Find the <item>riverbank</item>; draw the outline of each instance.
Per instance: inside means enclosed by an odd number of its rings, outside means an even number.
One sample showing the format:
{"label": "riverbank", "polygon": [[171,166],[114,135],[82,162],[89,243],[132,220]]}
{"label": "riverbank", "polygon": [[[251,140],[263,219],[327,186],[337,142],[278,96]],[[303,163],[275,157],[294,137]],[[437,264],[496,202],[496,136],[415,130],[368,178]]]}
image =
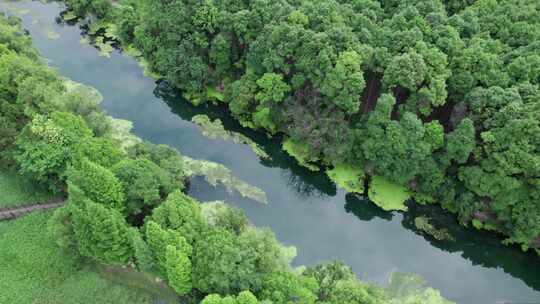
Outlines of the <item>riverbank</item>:
{"label": "riverbank", "polygon": [[[244,126],[264,131],[270,135],[285,134],[282,147],[301,164],[311,170],[328,169],[329,177],[340,187],[350,192],[361,192],[385,210],[406,210],[405,201],[411,198],[413,203],[438,204],[448,211],[455,213],[462,224],[497,232],[507,236],[506,244],[517,244],[524,250],[536,250],[538,222],[527,217],[537,217],[535,205],[535,187],[528,179],[530,166],[515,163],[522,173],[517,176],[509,171],[494,176],[487,163],[499,163],[497,153],[511,159],[509,148],[488,148],[493,142],[475,140],[475,135],[487,130],[482,129],[484,117],[476,115],[472,109],[450,125],[450,113],[456,105],[453,96],[477,98],[473,93],[492,85],[463,88],[453,87],[452,69],[458,76],[465,72],[458,66],[436,58],[446,56],[451,60],[465,60],[426,36],[418,37],[418,45],[410,46],[422,60],[432,66],[422,76],[430,79],[415,86],[395,75],[390,63],[409,59],[403,50],[392,50],[391,45],[378,45],[386,36],[374,29],[382,26],[392,32],[403,30],[382,22],[370,29],[375,40],[366,38],[349,22],[318,27],[308,21],[323,17],[310,9],[310,4],[275,4],[275,23],[253,21],[266,16],[249,15],[256,5],[244,8],[253,22],[246,29],[232,28],[222,21],[232,18],[242,25],[245,20],[237,16],[239,8],[222,6],[221,1],[200,9],[197,3],[166,8],[151,2],[126,2],[107,9],[90,1],[84,6],[75,1],[65,1],[72,4],[67,14],[71,23],[95,12],[101,19],[84,25],[98,49],[107,53],[121,40],[128,52],[139,58],[145,68],[150,67],[182,90],[182,95],[197,105],[207,102],[225,103],[233,116]],[[179,15],[199,9],[212,11],[216,18],[210,30],[194,19],[165,29],[159,19],[170,18],[170,24],[176,22],[169,10]],[[287,27],[302,37],[317,33],[325,43],[334,46],[319,55],[320,44],[309,49],[315,53],[303,54],[305,50],[285,36],[277,39]],[[366,16],[379,15],[381,20],[399,18],[399,14],[392,5],[382,5],[380,10],[372,11],[370,6],[360,6],[347,13]],[[522,198],[512,197],[522,208],[512,208],[512,204],[492,184],[498,182],[521,190]],[[360,98],[365,84],[362,74],[366,74],[370,83],[377,79],[383,83],[376,94],[369,93],[368,101]],[[348,41],[348,49],[327,38],[332,35],[334,26],[343,26],[351,31],[342,38]],[[467,13],[483,15],[480,4],[461,7]],[[426,19],[425,13],[414,4],[403,4],[403,9],[419,9],[417,18]],[[380,96],[376,106],[364,104],[362,108],[373,108],[367,112],[358,112],[361,103],[373,103],[373,95]],[[452,19],[461,17],[460,12],[450,11],[456,14],[440,21],[453,29]],[[500,93],[494,85],[482,98],[494,98]],[[459,33],[456,43],[466,44],[470,37],[465,33]],[[528,158],[535,159],[535,150],[522,146]],[[507,126],[491,131],[498,136],[504,136]],[[337,95],[339,86],[356,84]],[[535,142],[534,136],[527,134],[522,142]],[[382,60],[373,55],[380,51],[389,58]],[[445,16],[446,9],[442,3],[436,11]],[[513,117],[535,123],[532,113],[525,118]],[[494,210],[486,201],[505,206]],[[171,30],[178,30],[177,35],[161,35]],[[367,186],[364,193],[357,185],[364,185],[365,178]],[[336,8],[346,10],[345,4],[335,4]],[[437,28],[426,27],[439,35]],[[175,51],[178,45],[182,46],[183,52]],[[493,14],[502,18],[500,9]],[[508,72],[502,69],[496,72],[504,75]],[[512,90],[506,82],[502,87]],[[356,52],[362,49],[364,58]],[[286,13],[297,5],[297,10]],[[390,75],[379,75],[383,70]],[[521,109],[526,114],[531,110]],[[275,53],[276,48],[284,51]]]}
{"label": "riverbank", "polygon": [[[15,270],[0,283],[13,290],[4,296],[7,302],[15,302],[20,297],[36,297],[34,292],[45,293],[37,298],[57,302],[87,302],[128,301],[132,295],[145,303],[152,299],[136,294],[113,290],[112,294],[96,294],[94,290],[106,288],[102,279],[88,283],[86,277],[80,278],[70,269],[98,265],[102,272],[117,276],[129,286],[147,286],[149,281],[166,282],[184,302],[201,303],[232,296],[245,303],[272,302],[278,304],[286,304],[293,298],[307,304],[328,300],[332,303],[341,303],[352,295],[356,301],[397,302],[423,301],[429,299],[449,304],[437,290],[424,286],[424,281],[415,275],[397,273],[390,276],[390,287],[381,287],[358,280],[349,266],[337,261],[306,267],[292,267],[291,262],[296,255],[296,249],[278,242],[271,230],[254,227],[241,210],[220,202],[201,203],[185,193],[186,179],[208,164],[184,158],[179,152],[167,146],[145,142],[130,133],[130,122],[119,120],[105,114],[100,107],[101,95],[94,89],[63,78],[42,61],[33,47],[31,38],[24,34],[19,20],[0,15],[0,25],[4,51],[0,56],[7,75],[0,84],[7,95],[0,113],[10,137],[4,138],[2,144],[2,163],[10,163],[34,182],[45,186],[55,193],[66,194],[66,203],[55,211],[46,222],[35,213],[14,221],[15,229],[10,231],[10,226],[0,226],[3,243],[1,255],[11,256],[16,249],[19,260],[5,258],[0,266]],[[25,281],[14,279],[18,275],[25,275],[29,268],[36,272]],[[227,180],[227,176],[219,175],[208,181],[216,186],[218,180]],[[77,285],[82,282],[91,285],[83,295]],[[44,267],[42,257],[53,263],[58,263],[57,267]],[[69,257],[65,262],[56,258],[58,251]],[[45,247],[45,241],[50,251],[34,250],[31,246]],[[153,293],[168,287],[154,286],[159,290],[147,289],[143,293]],[[50,278],[50,270],[57,271],[58,279]],[[34,283],[41,287],[21,292]],[[329,286],[325,276],[333,277]],[[34,256],[21,254],[26,250]],[[35,238],[27,243],[25,237]],[[23,97],[26,102],[16,103]]]}
{"label": "riverbank", "polygon": [[174,301],[167,301],[154,293],[149,291],[147,286],[138,286],[135,280],[131,282],[127,276],[108,272],[103,276],[94,265],[81,263],[71,255],[64,252],[56,245],[55,241],[44,229],[53,212],[32,214],[17,220],[0,223],[0,271],[2,275],[0,279],[0,303],[34,303],[38,298],[40,303],[61,303],[65,304],[88,303],[113,304],[148,304],[157,299],[161,299],[165,303],[177,303]]}

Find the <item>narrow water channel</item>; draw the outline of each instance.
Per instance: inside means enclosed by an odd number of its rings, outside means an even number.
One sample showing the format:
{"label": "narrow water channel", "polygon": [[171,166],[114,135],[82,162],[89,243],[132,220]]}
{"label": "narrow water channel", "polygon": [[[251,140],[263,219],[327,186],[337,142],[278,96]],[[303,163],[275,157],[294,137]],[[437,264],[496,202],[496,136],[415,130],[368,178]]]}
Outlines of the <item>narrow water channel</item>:
{"label": "narrow water channel", "polygon": [[[413,272],[422,275],[429,285],[440,290],[445,297],[458,303],[470,304],[491,303],[540,303],[540,259],[532,254],[525,254],[514,248],[503,247],[493,235],[459,227],[451,216],[444,216],[437,208],[411,209],[408,213],[384,212],[368,201],[337,189],[324,174],[315,174],[300,167],[281,150],[277,140],[269,140],[264,135],[240,128],[221,108],[209,106],[195,107],[184,101],[176,91],[145,76],[136,61],[115,51],[111,54],[111,58],[101,57],[94,47],[80,42],[82,37],[80,27],[61,24],[57,17],[62,9],[60,4],[27,1],[11,2],[0,0],[0,10],[21,16],[24,27],[28,30],[41,54],[62,74],[76,81],[95,87],[104,95],[103,108],[112,116],[133,121],[135,134],[154,143],[168,144],[189,157],[223,163],[238,177],[264,190],[268,194],[269,205],[263,205],[209,185],[201,179],[193,179],[189,194],[201,200],[225,200],[244,209],[254,225],[270,227],[284,244],[297,246],[299,255],[294,262],[298,265],[308,265],[327,260],[339,259],[349,264],[360,278],[384,284],[392,271]],[[205,114],[213,118],[220,118],[227,129],[244,133],[261,145],[272,158],[262,160],[245,145],[205,138],[191,121],[192,115]],[[414,217],[420,213],[426,213],[448,226],[450,231],[456,238],[455,242],[436,241],[422,235],[414,226]]]}

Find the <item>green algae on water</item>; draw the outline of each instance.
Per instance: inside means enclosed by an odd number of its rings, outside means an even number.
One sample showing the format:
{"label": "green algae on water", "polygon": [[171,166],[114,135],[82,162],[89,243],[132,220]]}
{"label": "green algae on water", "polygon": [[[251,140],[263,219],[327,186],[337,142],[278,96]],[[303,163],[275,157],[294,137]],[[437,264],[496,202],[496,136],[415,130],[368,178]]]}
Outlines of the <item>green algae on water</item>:
{"label": "green algae on water", "polygon": [[318,171],[321,169],[313,163],[319,160],[315,159],[309,155],[309,150],[310,152],[309,146],[305,143],[301,143],[289,138],[282,143],[282,147],[286,152],[297,160],[301,166],[305,167],[312,171]]}
{"label": "green algae on water", "polygon": [[364,193],[364,181],[365,175],[362,169],[348,164],[336,164],[333,169],[327,170],[327,174],[331,180],[337,184],[337,186],[351,193]]}
{"label": "green algae on water", "polygon": [[111,54],[114,49],[111,42],[109,41],[105,42],[103,37],[100,36],[95,38],[95,42],[94,42],[96,46],[100,51],[99,55],[105,57],[110,58],[111,56]]}
{"label": "green algae on water", "polygon": [[396,210],[405,211],[407,210],[405,203],[411,196],[408,190],[403,186],[394,183],[380,176],[373,176],[370,183],[369,188],[368,195],[371,200],[380,207],[385,210],[388,211]]}

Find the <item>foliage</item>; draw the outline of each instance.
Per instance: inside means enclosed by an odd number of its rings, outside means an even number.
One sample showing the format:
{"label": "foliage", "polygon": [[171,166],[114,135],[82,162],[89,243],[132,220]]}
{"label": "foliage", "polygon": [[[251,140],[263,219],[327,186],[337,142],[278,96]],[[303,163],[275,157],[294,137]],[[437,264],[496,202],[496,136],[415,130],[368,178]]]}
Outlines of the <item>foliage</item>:
{"label": "foliage", "polygon": [[254,295],[249,291],[244,291],[240,293],[236,297],[232,296],[221,297],[221,296],[217,294],[213,294],[206,296],[200,304],[255,304],[259,303]]}
{"label": "foliage", "polygon": [[84,192],[84,195],[94,202],[101,204],[121,212],[125,209],[124,200],[124,194],[120,182],[111,171],[85,158],[70,168],[67,171],[69,185],[74,185]]}
{"label": "foliage", "polygon": [[43,116],[36,116],[24,129],[17,139],[14,157],[20,167],[22,172],[31,176],[41,182],[56,186],[64,178],[64,174],[69,165],[83,156],[86,142],[92,135],[92,131],[89,129],[81,118],[72,114],[63,112],[53,112],[50,118]]}
{"label": "foliage", "polygon": [[[465,222],[472,220],[474,212],[492,211],[502,224],[498,228],[513,241],[529,245],[540,234],[527,213],[534,209],[538,187],[530,177],[538,173],[533,161],[539,152],[534,122],[538,107],[540,64],[537,45],[540,40],[538,5],[533,1],[359,1],[264,1],[248,2],[219,0],[198,2],[141,0],[123,2],[114,17],[104,18],[117,24],[122,42],[139,49],[151,68],[201,103],[212,98],[206,88],[222,92],[232,114],[245,126],[262,129],[271,134],[285,133],[284,149],[302,164],[315,170],[315,162],[321,160],[326,164],[345,163],[364,168],[367,174],[381,177],[408,188],[420,203],[439,202]],[[533,170],[521,170],[511,159],[525,159]],[[485,190],[502,184],[510,185],[500,192]],[[485,200],[499,202],[488,206],[479,202]],[[525,125],[532,132],[516,132]]]}
{"label": "foliage", "polygon": [[170,229],[179,233],[182,237],[186,239],[189,244],[193,244],[203,228],[205,223],[201,211],[199,203],[192,198],[178,191],[177,191],[170,194],[164,202],[158,207],[154,209],[152,214],[149,218],[149,220],[160,226],[163,229]]}
{"label": "foliage", "polygon": [[179,295],[183,295],[191,292],[192,287],[191,280],[191,263],[187,255],[184,251],[178,249],[174,246],[168,244],[166,248],[165,258],[166,264],[165,266],[168,280],[169,280],[169,284]]}
{"label": "foliage", "polygon": [[317,284],[314,279],[301,276],[296,276],[289,272],[274,272],[269,274],[264,278],[263,283],[262,290],[259,296],[260,299],[273,301],[271,303],[281,304],[285,304],[293,302],[304,303],[306,304],[315,303],[317,298],[315,294],[317,288]]}
{"label": "foliage", "polygon": [[309,268],[305,270],[304,274],[305,276],[314,278],[317,282],[319,286],[318,294],[318,298],[323,301],[327,301],[331,295],[335,292],[336,286],[339,282],[352,280],[355,276],[350,267],[341,262],[335,261],[331,262],[317,265]]}
{"label": "foliage", "polygon": [[[175,287],[183,290],[182,283],[185,279],[181,273],[175,273],[179,271],[183,272],[188,270],[185,259],[192,255],[192,247],[179,232],[169,229],[164,229],[154,222],[150,220],[146,226],[146,238],[149,248],[153,255],[158,271],[162,273],[165,277],[174,277],[174,280],[179,280],[176,285],[181,284]],[[183,266],[182,267],[187,269],[175,269],[171,263],[172,259],[182,259]],[[169,250],[174,252],[168,254]],[[172,246],[172,249],[167,249]],[[182,277],[175,277],[179,275]]]}
{"label": "foliage", "polygon": [[79,251],[82,255],[103,263],[114,264],[126,264],[133,254],[133,250],[128,237],[128,226],[121,214],[117,211],[112,209],[108,209],[102,205],[89,201],[83,202],[71,202],[80,205],[74,208],[72,216],[74,234],[77,241]]}
{"label": "foliage", "polygon": [[240,234],[248,228],[249,221],[242,209],[228,205],[227,203],[220,201],[214,202],[206,202],[201,205],[201,212],[204,218],[205,222],[209,225],[217,227],[222,227],[236,234]]}
{"label": "foliage", "polygon": [[241,262],[235,236],[230,232],[222,228],[217,228],[213,229],[205,229],[199,236],[193,249],[193,286],[199,290],[206,293],[212,293],[227,294],[235,291],[240,283],[237,280],[240,273],[237,265]]}

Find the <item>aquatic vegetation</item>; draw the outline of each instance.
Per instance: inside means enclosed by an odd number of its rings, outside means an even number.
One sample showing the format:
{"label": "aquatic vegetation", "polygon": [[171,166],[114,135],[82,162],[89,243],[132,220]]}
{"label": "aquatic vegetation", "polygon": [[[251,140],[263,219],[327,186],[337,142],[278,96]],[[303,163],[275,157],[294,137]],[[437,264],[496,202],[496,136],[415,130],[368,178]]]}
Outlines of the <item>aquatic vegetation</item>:
{"label": "aquatic vegetation", "polygon": [[452,304],[454,303],[443,298],[438,290],[426,286],[426,281],[419,275],[412,273],[407,273],[395,272],[390,275],[389,282],[387,289],[390,300],[386,303],[391,304],[414,304],[418,303],[433,304]]}
{"label": "aquatic vegetation", "polygon": [[79,18],[78,17],[73,11],[66,11],[62,16],[62,18],[66,21],[73,21]]}
{"label": "aquatic vegetation", "polygon": [[46,29],[45,30],[45,31],[47,38],[54,40],[59,39],[60,37],[60,35],[56,32],[53,30],[49,28],[48,28]]}
{"label": "aquatic vegetation", "polygon": [[355,167],[349,164],[336,164],[333,169],[327,170],[327,174],[331,180],[335,182],[339,187],[349,192],[354,193],[364,193],[364,183],[365,175],[362,169],[358,167]]}
{"label": "aquatic vegetation", "polygon": [[256,143],[248,137],[240,133],[229,131],[225,129],[220,119],[215,119],[213,122],[207,115],[196,115],[192,117],[192,122],[198,125],[202,131],[203,135],[209,138],[214,139],[231,140],[236,143],[245,144],[249,146],[255,154],[262,158],[269,158],[269,155]]}
{"label": "aquatic vegetation", "polygon": [[380,176],[373,176],[370,181],[368,195],[371,200],[376,204],[383,209],[387,211],[396,210],[406,211],[407,209],[405,203],[411,196],[409,192],[405,187],[391,182],[384,178]]}
{"label": "aquatic vegetation", "polygon": [[128,46],[123,46],[122,50],[123,54],[124,54],[129,57],[133,57],[137,59],[140,57],[142,57],[142,52],[132,45],[126,45]]}
{"label": "aquatic vegetation", "polygon": [[234,176],[228,168],[221,164],[203,160],[197,160],[184,156],[184,168],[186,176],[203,176],[207,182],[213,186],[223,185],[229,192],[236,191],[245,197],[264,204],[268,203],[267,195],[264,191],[241,180]]}
{"label": "aquatic vegetation", "polygon": [[540,130],[538,114],[539,57],[536,46],[540,40],[537,1],[428,1],[370,1],[364,6],[352,1],[290,1],[234,2],[219,0],[199,2],[177,1],[158,3],[152,0],[122,2],[122,9],[104,16],[122,27],[122,42],[137,45],[154,68],[160,71],[196,105],[207,101],[207,87],[223,89],[230,111],[243,125],[265,130],[270,135],[280,133],[310,146],[312,154],[304,154],[299,144],[285,143],[284,148],[305,166],[316,170],[309,155],[319,157],[329,163],[337,163],[345,159],[359,166],[369,165],[371,172],[421,193],[417,198],[438,203],[458,216],[463,223],[469,223],[479,206],[474,203],[486,199],[493,203],[487,207],[501,224],[499,230],[514,241],[537,247],[540,234],[540,209],[536,207],[539,185],[529,179],[538,174],[538,134]]}
{"label": "aquatic vegetation", "polygon": [[141,139],[130,132],[133,127],[133,123],[131,121],[119,119],[115,119],[111,117],[108,117],[110,123],[112,128],[110,132],[105,136],[109,137],[120,144],[121,148],[125,151],[129,148],[141,142]]}
{"label": "aquatic vegetation", "polygon": [[82,37],[79,41],[79,43],[83,45],[87,45],[90,44],[90,39],[89,41],[88,37],[84,36],[86,37]]}
{"label": "aquatic vegetation", "polygon": [[201,129],[203,135],[212,139],[219,139],[228,140],[230,137],[230,132],[225,129],[221,121],[222,120],[217,119],[213,121],[206,115],[196,115],[192,117],[192,122],[198,125]]}
{"label": "aquatic vegetation", "polygon": [[100,56],[110,58],[111,54],[114,50],[114,48],[111,41],[105,41],[103,36],[99,36],[95,38],[94,43],[96,47],[100,50]]}
{"label": "aquatic vegetation", "polygon": [[69,79],[65,79],[64,83],[63,83],[67,93],[72,93],[76,94],[82,98],[88,103],[98,105],[103,101],[103,97],[101,93],[96,89],[92,87],[73,81]]}
{"label": "aquatic vegetation", "polygon": [[429,221],[429,218],[425,216],[418,216],[420,217],[416,217],[414,221],[415,223],[416,228],[429,235],[433,237],[437,240],[455,240],[453,236],[449,233],[447,229],[438,229],[432,225]]}
{"label": "aquatic vegetation", "polygon": [[290,138],[288,138],[282,143],[282,147],[286,152],[297,160],[301,166],[303,166],[312,171],[318,171],[321,169],[316,165],[312,163],[319,160],[314,158],[309,154],[310,150],[308,145],[304,143],[297,142]]}

